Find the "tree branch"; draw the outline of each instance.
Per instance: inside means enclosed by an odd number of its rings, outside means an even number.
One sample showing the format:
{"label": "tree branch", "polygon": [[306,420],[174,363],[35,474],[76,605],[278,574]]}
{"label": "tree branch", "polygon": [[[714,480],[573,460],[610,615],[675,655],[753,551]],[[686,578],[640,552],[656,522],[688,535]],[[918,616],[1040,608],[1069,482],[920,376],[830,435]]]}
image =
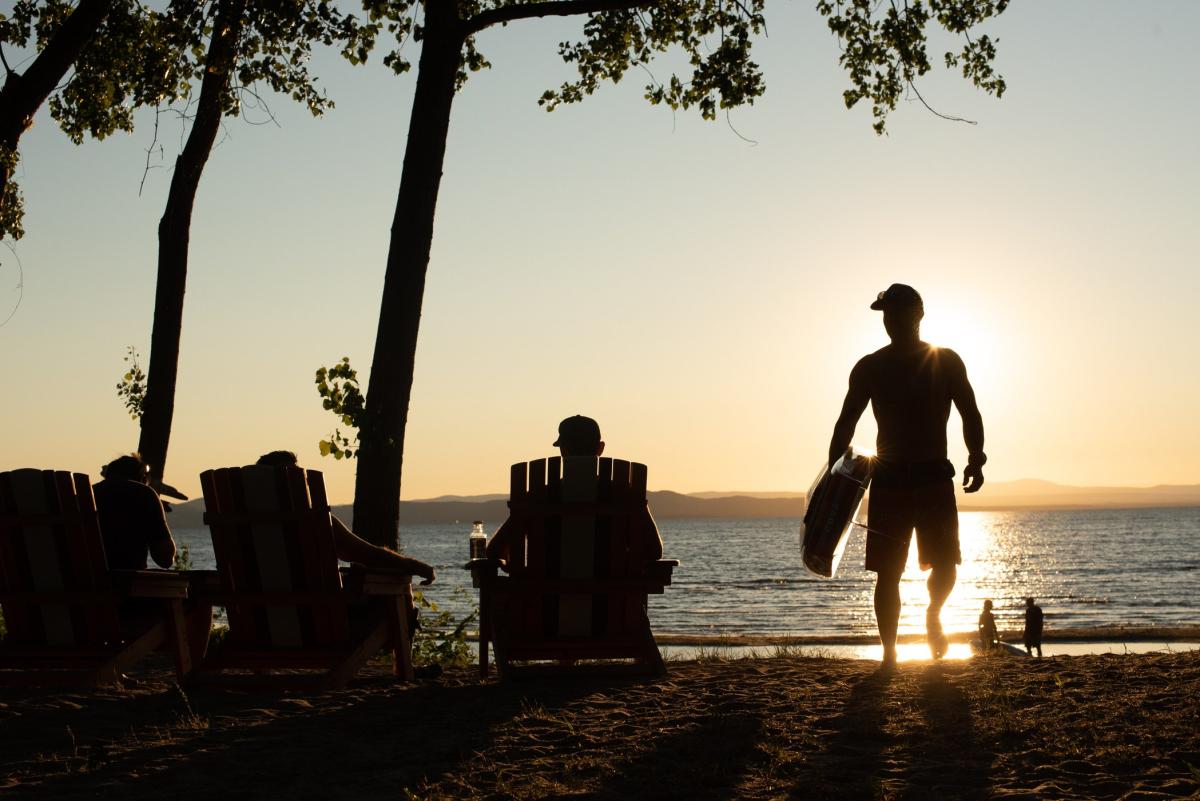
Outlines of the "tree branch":
{"label": "tree branch", "polygon": [[24,74],[27,96],[27,104],[34,104],[26,110],[30,116],[61,80],[82,50],[96,33],[113,4],[114,0],[81,0],[46,46]]}
{"label": "tree branch", "polygon": [[465,36],[473,35],[492,25],[505,23],[516,20],[552,16],[568,16],[613,11],[627,10],[655,5],[654,0],[554,0],[517,5],[510,5],[481,12],[464,21]]}
{"label": "tree branch", "polygon": [[925,100],[915,85],[913,81],[907,80],[908,87],[914,93],[921,104],[931,113],[940,118],[950,121],[960,122],[972,125],[977,125],[977,121],[944,114],[931,107],[929,103]]}

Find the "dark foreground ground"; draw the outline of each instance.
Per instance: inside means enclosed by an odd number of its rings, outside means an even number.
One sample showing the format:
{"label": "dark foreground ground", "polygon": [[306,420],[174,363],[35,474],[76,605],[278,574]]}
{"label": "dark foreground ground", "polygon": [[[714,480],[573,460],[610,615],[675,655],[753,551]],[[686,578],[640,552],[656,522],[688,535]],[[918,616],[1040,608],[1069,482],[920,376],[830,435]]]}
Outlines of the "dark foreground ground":
{"label": "dark foreground ground", "polygon": [[1200,797],[1200,652],[1182,654],[1116,655],[1027,660],[996,657],[956,663],[903,665],[893,676],[877,675],[869,662],[781,656],[768,659],[675,663],[667,679],[563,679],[480,684],[466,670],[408,688],[391,685],[378,670],[348,690],[315,697],[255,695],[216,691],[180,693],[165,670],[150,670],[137,688],[92,692],[0,691],[0,798],[508,799],[1155,799]]}

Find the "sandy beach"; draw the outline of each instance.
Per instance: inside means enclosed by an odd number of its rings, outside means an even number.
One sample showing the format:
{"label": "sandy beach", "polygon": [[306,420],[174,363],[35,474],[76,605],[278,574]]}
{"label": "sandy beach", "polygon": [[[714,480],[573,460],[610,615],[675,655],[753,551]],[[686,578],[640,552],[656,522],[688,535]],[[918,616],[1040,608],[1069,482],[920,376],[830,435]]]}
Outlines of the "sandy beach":
{"label": "sandy beach", "polygon": [[93,691],[0,691],[0,796],[15,798],[173,798],[665,799],[975,799],[1117,799],[1200,798],[1200,652],[1021,659],[995,657],[945,663],[912,662],[885,676],[869,661],[798,656],[671,663],[669,676],[659,679],[580,677],[480,684],[472,671],[454,669],[435,681],[400,687],[388,681],[379,662],[349,690],[316,696],[272,696],[208,690],[182,694],[163,666],[142,672],[137,686]]}

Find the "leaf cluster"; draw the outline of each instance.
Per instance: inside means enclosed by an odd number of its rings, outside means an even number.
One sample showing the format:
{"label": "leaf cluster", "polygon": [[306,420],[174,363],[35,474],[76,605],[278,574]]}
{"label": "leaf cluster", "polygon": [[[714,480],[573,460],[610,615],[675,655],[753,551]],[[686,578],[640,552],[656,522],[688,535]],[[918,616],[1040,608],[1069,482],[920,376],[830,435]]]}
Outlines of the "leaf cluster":
{"label": "leaf cluster", "polygon": [[[652,104],[666,104],[675,109],[697,107],[704,118],[715,119],[718,109],[752,103],[765,89],[761,69],[750,57],[752,37],[765,31],[762,0],[503,0],[455,0],[456,19],[464,39],[457,84],[461,88],[470,73],[491,66],[476,46],[475,34],[487,28],[539,16],[585,16],[582,39],[559,43],[559,55],[577,70],[577,78],[545,92],[538,103],[550,111],[565,103],[575,103],[594,93],[603,81],[619,82],[631,68],[642,67],[651,77],[644,94]],[[396,39],[396,46],[384,56],[384,63],[400,75],[412,67],[402,50],[408,41],[421,41],[426,33],[413,0],[363,0],[364,16],[359,50],[346,56],[353,61],[363,61],[385,31]],[[683,76],[673,74],[665,83],[655,79],[647,67],[655,58],[674,49],[684,53],[691,71]]]}
{"label": "leaf cluster", "polygon": [[[479,615],[478,605],[463,620],[456,620],[450,611],[440,609],[436,603],[428,599],[420,591],[413,591],[414,602],[418,607],[431,613],[428,618],[423,618],[413,638],[413,662],[423,664],[437,664],[447,667],[469,665],[474,660],[466,629]],[[462,587],[455,589],[455,595],[464,597],[469,593]]]}
{"label": "leaf cluster", "polygon": [[13,179],[19,159],[19,154],[16,150],[0,145],[0,173],[7,174],[9,178],[0,197],[0,238],[8,236],[17,241],[24,235],[22,223],[23,217],[23,198],[18,183]]}
{"label": "leaf cluster", "polygon": [[[162,13],[148,9],[135,0],[118,0],[89,44],[80,54],[67,81],[48,101],[50,113],[74,144],[80,144],[86,134],[100,140],[118,131],[131,132],[134,126],[134,113],[137,108],[169,102],[187,92],[186,64],[175,44],[176,22]],[[41,24],[38,46],[41,50],[63,20],[56,17],[53,25]]]}
{"label": "leaf cluster", "polygon": [[322,397],[322,407],[338,416],[342,425],[354,432],[353,439],[337,427],[328,439],[318,442],[321,456],[332,456],[336,459],[356,458],[359,450],[359,434],[364,426],[366,416],[365,399],[359,384],[356,371],[351,367],[349,357],[344,357],[340,362],[328,368],[323,366],[316,371],[315,378],[318,394]]}
{"label": "leaf cluster", "polygon": [[[669,0],[589,15],[580,41],[560,43],[558,52],[566,63],[575,65],[579,79],[565,82],[556,90],[546,91],[538,102],[551,111],[561,104],[578,102],[595,91],[604,80],[619,82],[631,67],[643,67],[652,79],[645,87],[645,98],[654,105],[665,104],[674,109],[697,108],[704,119],[716,119],[717,110],[750,104],[766,90],[760,68],[751,58],[752,37],[765,31],[762,0]],[[656,56],[677,48],[685,54],[691,69],[690,75],[672,74],[664,83],[655,80],[647,67]]]}
{"label": "leaf cluster", "polygon": [[132,419],[136,421],[142,416],[145,401],[146,385],[146,376],[140,366],[139,355],[134,346],[129,346],[124,360],[128,367],[121,380],[116,386],[117,394],[124,404]]}
{"label": "leaf cluster", "polygon": [[223,9],[237,29],[231,80],[222,106],[226,114],[239,115],[246,93],[258,97],[258,85],[264,84],[276,93],[290,97],[304,106],[316,117],[334,105],[317,85],[317,78],[308,70],[315,45],[333,46],[343,51],[355,47],[360,37],[360,23],[355,15],[341,12],[335,3],[324,0],[210,0],[201,4],[191,0],[172,0],[168,12],[174,24],[172,33],[177,51],[186,54],[188,79],[197,86],[211,66],[211,49],[216,21]]}
{"label": "leaf cluster", "polygon": [[948,67],[961,67],[963,76],[988,93],[1001,97],[1006,87],[1004,79],[994,71],[995,42],[986,35],[974,39],[970,33],[972,28],[1002,13],[1007,8],[1008,0],[927,0],[907,0],[883,2],[879,0],[818,0],[817,8],[841,43],[842,53],[839,61],[849,75],[851,87],[842,94],[848,109],[862,100],[871,101],[876,134],[884,133],[888,116],[906,89],[913,88],[915,80],[931,70],[927,49],[927,29],[934,18],[945,31],[964,37],[962,50],[945,52],[944,61]]}

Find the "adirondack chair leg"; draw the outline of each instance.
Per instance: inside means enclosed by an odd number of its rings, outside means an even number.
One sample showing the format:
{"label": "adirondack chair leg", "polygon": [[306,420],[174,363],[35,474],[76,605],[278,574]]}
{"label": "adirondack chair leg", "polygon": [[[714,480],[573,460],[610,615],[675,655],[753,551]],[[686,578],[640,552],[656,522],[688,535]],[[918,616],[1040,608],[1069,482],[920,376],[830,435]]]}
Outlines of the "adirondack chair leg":
{"label": "adirondack chair leg", "polygon": [[406,594],[387,601],[387,610],[393,666],[393,675],[406,682],[412,682],[414,678],[412,659],[412,633],[409,627],[409,611],[412,607],[411,589]]}
{"label": "adirondack chair leg", "polygon": [[340,664],[330,671],[319,684],[320,689],[342,689],[370,657],[384,647],[388,639],[390,625],[387,620],[380,620],[378,624],[368,633]]}
{"label": "adirondack chair leg", "polygon": [[168,636],[168,630],[166,621],[160,621],[152,625],[115,655],[97,668],[94,675],[97,684],[105,684],[120,683],[121,677],[126,669],[163,644]]}
{"label": "adirondack chair leg", "polygon": [[182,682],[192,669],[192,661],[190,649],[189,632],[181,600],[175,599],[169,602],[170,636],[177,677]]}
{"label": "adirondack chair leg", "polygon": [[645,662],[651,674],[659,676],[666,675],[667,671],[665,663],[654,639],[652,634],[647,635],[645,658]]}
{"label": "adirondack chair leg", "polygon": [[481,593],[480,604],[479,629],[479,672],[481,680],[486,680],[489,673],[489,656],[488,652],[489,644],[488,634],[490,623],[490,612],[488,600],[485,593]]}

